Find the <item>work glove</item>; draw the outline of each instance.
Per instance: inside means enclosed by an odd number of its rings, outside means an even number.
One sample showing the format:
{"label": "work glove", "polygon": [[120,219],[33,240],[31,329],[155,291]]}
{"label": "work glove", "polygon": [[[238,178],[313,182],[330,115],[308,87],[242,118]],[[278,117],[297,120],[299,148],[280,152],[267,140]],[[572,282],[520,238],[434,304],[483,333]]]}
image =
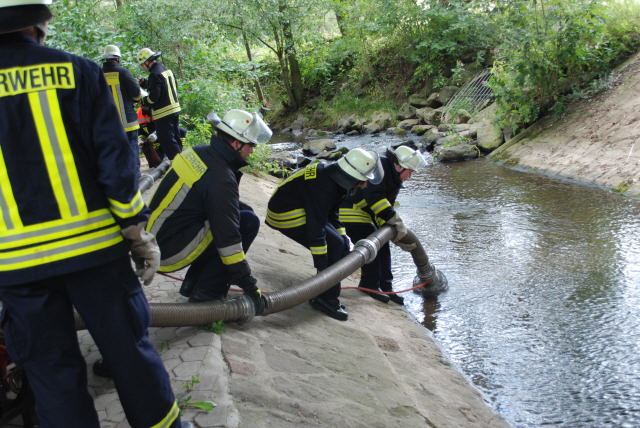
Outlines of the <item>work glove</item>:
{"label": "work glove", "polygon": [[150,134],[149,135],[146,140],[151,143],[155,143],[157,140],[157,135],[155,131]]}
{"label": "work glove", "polygon": [[392,226],[396,229],[396,235],[393,241],[396,244],[405,237],[408,231],[407,227],[397,213],[395,213],[394,216],[389,219],[386,223]]}
{"label": "work glove", "polygon": [[241,280],[238,285],[243,289],[244,293],[250,297],[254,305],[255,311],[255,315],[262,315],[266,308],[267,302],[266,298],[262,294],[260,289],[256,287],[257,280],[249,275]]}
{"label": "work glove", "polygon": [[143,280],[144,285],[149,285],[160,264],[160,251],[155,236],[144,229],[146,223],[142,222],[135,225],[128,226],[120,231],[130,246],[131,256],[136,268],[134,273]]}
{"label": "work glove", "polygon": [[409,252],[413,251],[416,247],[417,249],[417,244],[415,243],[406,243],[399,241],[395,242],[394,240],[394,244],[401,248],[403,250]]}
{"label": "work glove", "polygon": [[354,245],[349,236],[347,235],[342,235],[342,237],[346,247],[350,253],[353,250],[354,246]]}

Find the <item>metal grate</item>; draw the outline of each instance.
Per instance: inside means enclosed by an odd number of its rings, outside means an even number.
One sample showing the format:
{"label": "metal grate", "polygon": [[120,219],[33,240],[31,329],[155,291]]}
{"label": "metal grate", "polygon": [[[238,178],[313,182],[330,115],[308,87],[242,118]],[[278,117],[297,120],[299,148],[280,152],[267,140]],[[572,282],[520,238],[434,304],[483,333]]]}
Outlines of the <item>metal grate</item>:
{"label": "metal grate", "polygon": [[472,114],[478,111],[488,103],[494,95],[488,84],[488,82],[492,74],[490,70],[485,70],[478,74],[464,85],[447,103],[444,107],[443,112],[444,123],[448,122],[457,111],[463,109]]}

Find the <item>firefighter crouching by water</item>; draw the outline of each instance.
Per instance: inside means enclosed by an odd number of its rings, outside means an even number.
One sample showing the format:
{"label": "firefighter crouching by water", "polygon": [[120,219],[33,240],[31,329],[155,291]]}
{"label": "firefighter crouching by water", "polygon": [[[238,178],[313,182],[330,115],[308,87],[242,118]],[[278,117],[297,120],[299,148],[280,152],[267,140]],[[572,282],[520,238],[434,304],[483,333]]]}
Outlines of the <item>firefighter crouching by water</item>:
{"label": "firefighter crouching by water", "polygon": [[[414,171],[421,169],[427,164],[423,156],[419,151],[406,146],[400,146],[394,150],[388,149],[385,156],[381,157],[381,162],[384,169],[384,178],[381,183],[368,186],[364,189],[359,189],[342,203],[339,210],[339,220],[345,225],[348,236],[355,242],[368,236],[384,224],[388,224],[394,226],[397,232],[393,242],[407,252],[415,249],[415,244],[405,244],[399,241],[407,234],[407,229],[394,207],[396,199],[403,182],[409,179]],[[359,287],[388,292],[393,291],[392,286],[391,255],[388,241],[380,249],[375,259],[361,268],[361,276]],[[390,300],[400,305],[404,304],[403,298],[395,294],[387,295],[363,291],[368,295],[386,304]]]}
{"label": "firefighter crouching by water", "polygon": [[158,186],[149,205],[152,212],[147,229],[157,236],[162,255],[159,271],[170,272],[189,266],[180,291],[191,302],[199,302],[226,298],[230,285],[238,285],[253,301],[257,315],[263,314],[266,302],[251,271],[245,255],[258,232],[260,221],[251,208],[239,201],[239,182],[242,175],[239,169],[247,164],[246,160],[258,143],[266,143],[273,133],[258,114],[232,108],[222,120],[215,114],[208,115],[210,122],[215,126],[217,134],[212,136],[210,145],[191,148],[175,157],[169,170]]}
{"label": "firefighter crouching by water", "polygon": [[[344,257],[349,251],[349,241],[344,228],[338,221],[338,207],[348,193],[366,186],[367,182],[378,183],[382,180],[383,171],[377,153],[358,148],[354,148],[336,162],[327,164],[315,162],[295,172],[280,183],[269,201],[266,220],[267,224],[310,250],[315,268],[320,271]],[[328,290],[310,301],[312,307],[337,320],[344,321],[348,320],[348,313],[339,301],[340,282]]]}
{"label": "firefighter crouching by water", "polygon": [[127,419],[132,427],[169,427],[192,426],[180,422],[179,411],[167,373],[148,336],[149,308],[128,256],[129,249],[145,284],[150,282],[159,262],[159,252],[153,236],[143,230],[148,211],[137,188],[135,173],[120,166],[130,163],[131,153],[112,97],[101,70],[95,63],[67,53],[42,46],[51,14],[47,6],[52,0],[5,0],[0,5],[0,296],[3,304],[2,326],[12,361],[24,368],[35,396],[37,416],[41,427],[99,427],[99,420],[87,387],[86,364],[80,352],[72,308],[77,309],[103,356],[113,368],[115,382]]}

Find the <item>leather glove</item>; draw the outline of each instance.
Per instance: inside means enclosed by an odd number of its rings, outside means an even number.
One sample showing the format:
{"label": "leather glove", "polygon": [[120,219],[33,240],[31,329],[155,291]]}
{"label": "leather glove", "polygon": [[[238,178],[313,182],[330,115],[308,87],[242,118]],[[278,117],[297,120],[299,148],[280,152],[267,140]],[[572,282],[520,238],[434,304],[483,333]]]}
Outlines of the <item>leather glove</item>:
{"label": "leather glove", "polygon": [[417,249],[417,244],[415,243],[406,243],[399,241],[398,242],[394,242],[394,244],[401,248],[403,250],[409,252],[413,251],[416,247]]}
{"label": "leather glove", "polygon": [[136,266],[135,273],[143,281],[144,285],[149,285],[160,264],[160,251],[154,235],[144,230],[146,223],[142,222],[122,229],[121,233],[128,242],[130,246],[131,256]]}
{"label": "leather glove", "polygon": [[255,315],[262,315],[266,308],[267,302],[266,298],[262,294],[260,289],[256,287],[257,280],[251,276],[247,276],[241,280],[239,286],[243,289],[244,293],[250,297],[254,305],[255,311]]}
{"label": "leather glove", "polygon": [[354,246],[354,245],[349,236],[347,235],[342,235],[342,237],[346,247],[350,253],[353,250]]}
{"label": "leather glove", "polygon": [[392,226],[396,229],[396,235],[393,241],[396,244],[407,235],[408,230],[402,219],[401,219],[397,213],[387,221],[387,225],[388,224]]}

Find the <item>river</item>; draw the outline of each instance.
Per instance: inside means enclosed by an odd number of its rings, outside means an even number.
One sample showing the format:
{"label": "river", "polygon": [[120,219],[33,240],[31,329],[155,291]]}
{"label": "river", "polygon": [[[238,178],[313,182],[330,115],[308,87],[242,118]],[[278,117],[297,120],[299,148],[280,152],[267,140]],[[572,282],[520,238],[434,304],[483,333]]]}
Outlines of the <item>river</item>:
{"label": "river", "polygon": [[[420,295],[405,292],[406,307],[412,317],[429,329],[446,356],[483,394],[487,402],[514,427],[640,427],[640,203],[599,189],[539,175],[520,172],[498,166],[484,159],[456,164],[433,163],[429,157],[429,167],[413,175],[400,193],[398,210],[410,229],[419,237],[431,260],[448,277],[450,289],[435,301],[424,302]],[[411,257],[393,247],[395,289],[410,289],[415,271]],[[387,137],[342,139],[338,144],[348,147],[363,145],[382,151],[389,141]]]}

